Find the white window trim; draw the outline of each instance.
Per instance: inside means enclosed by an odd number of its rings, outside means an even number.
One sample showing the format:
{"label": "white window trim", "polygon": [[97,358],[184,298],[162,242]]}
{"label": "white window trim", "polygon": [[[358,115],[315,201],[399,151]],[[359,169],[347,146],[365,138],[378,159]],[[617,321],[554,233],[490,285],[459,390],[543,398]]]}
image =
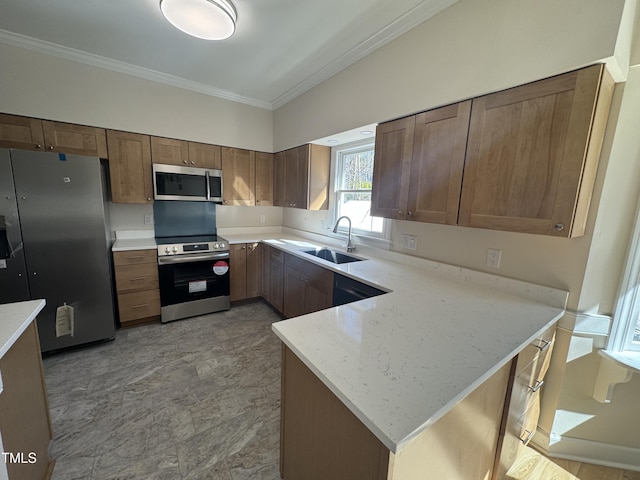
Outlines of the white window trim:
{"label": "white window trim", "polygon": [[640,201],[636,209],[636,217],[628,252],[625,269],[620,286],[610,334],[606,349],[611,352],[640,351],[640,346],[632,344],[633,336],[640,312]]}
{"label": "white window trim", "polygon": [[[327,235],[333,237],[346,239],[348,228],[346,222],[341,222],[337,233],[333,233],[333,228],[337,219],[336,191],[338,178],[336,177],[338,156],[340,152],[352,150],[356,150],[368,145],[374,146],[375,142],[375,138],[368,138],[366,139],[357,141],[331,147],[330,183],[331,187],[329,203]],[[383,219],[383,228],[381,234],[376,234],[366,231],[352,229],[352,237],[357,237],[359,241],[374,246],[388,249],[391,243],[390,238],[391,228],[389,219]]]}

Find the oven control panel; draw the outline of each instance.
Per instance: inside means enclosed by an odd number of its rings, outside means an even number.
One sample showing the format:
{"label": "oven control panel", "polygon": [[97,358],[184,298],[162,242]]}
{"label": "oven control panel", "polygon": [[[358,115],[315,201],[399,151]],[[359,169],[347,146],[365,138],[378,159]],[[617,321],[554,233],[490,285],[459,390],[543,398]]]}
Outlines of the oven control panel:
{"label": "oven control panel", "polygon": [[179,244],[170,244],[158,245],[158,256],[193,254],[207,252],[225,252],[229,250],[228,243],[225,241],[220,240],[215,242],[203,242]]}

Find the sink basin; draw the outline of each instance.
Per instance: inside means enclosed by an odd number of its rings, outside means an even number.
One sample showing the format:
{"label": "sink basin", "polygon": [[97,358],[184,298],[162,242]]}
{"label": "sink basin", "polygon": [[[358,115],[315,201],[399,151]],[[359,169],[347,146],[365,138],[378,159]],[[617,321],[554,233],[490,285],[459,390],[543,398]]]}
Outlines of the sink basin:
{"label": "sink basin", "polygon": [[360,261],[364,260],[341,252],[336,251],[326,248],[319,248],[321,249],[308,250],[304,250],[303,253],[310,255],[338,264]]}

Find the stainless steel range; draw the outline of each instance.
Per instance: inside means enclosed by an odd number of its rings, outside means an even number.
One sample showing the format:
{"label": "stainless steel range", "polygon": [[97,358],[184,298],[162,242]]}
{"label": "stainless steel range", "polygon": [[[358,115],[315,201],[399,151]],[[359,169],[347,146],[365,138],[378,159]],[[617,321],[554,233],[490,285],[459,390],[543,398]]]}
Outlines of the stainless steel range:
{"label": "stainless steel range", "polygon": [[165,322],[230,309],[229,242],[215,235],[166,237],[156,238],[158,249],[159,280],[161,304],[161,321]]}

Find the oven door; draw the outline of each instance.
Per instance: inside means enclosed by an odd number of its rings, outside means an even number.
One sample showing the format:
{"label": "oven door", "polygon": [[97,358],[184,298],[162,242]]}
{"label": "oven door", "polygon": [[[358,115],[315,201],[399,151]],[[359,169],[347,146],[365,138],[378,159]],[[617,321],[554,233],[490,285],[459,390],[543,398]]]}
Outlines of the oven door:
{"label": "oven door", "polygon": [[229,309],[230,303],[229,299],[230,291],[229,252],[208,253],[159,257],[158,261],[159,281],[162,317],[162,322]]}

